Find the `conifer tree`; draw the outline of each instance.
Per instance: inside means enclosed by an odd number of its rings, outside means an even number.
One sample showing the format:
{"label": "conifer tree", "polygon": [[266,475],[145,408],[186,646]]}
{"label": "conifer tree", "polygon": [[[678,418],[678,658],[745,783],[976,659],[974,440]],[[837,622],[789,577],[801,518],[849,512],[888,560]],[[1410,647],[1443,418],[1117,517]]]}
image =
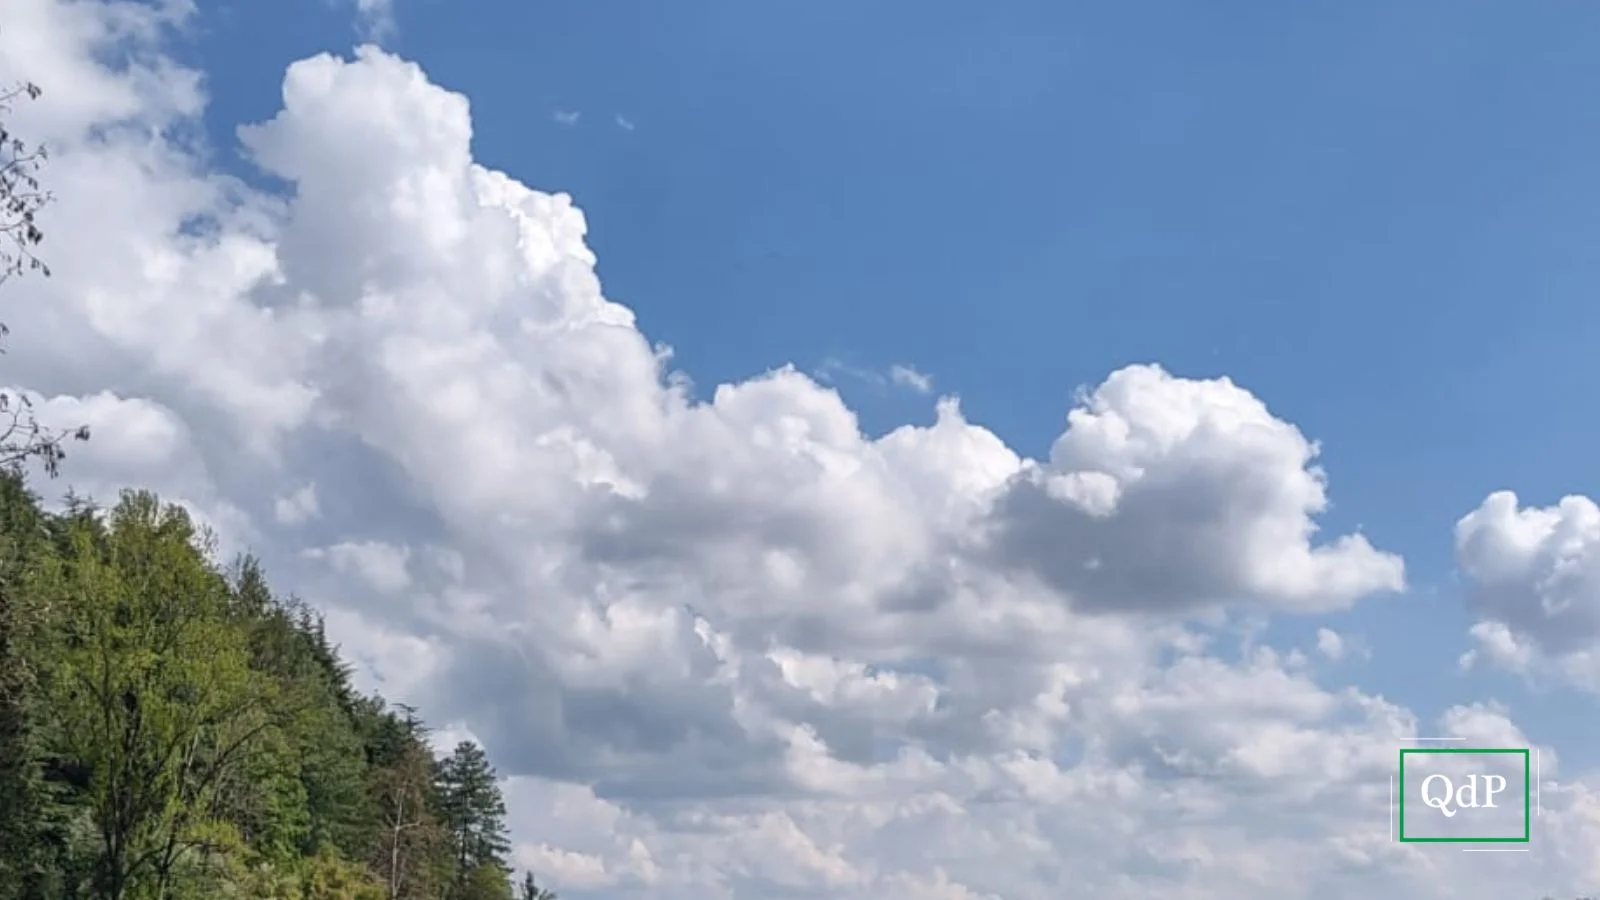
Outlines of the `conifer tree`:
{"label": "conifer tree", "polygon": [[442,825],[448,832],[454,857],[455,883],[459,892],[479,869],[490,869],[502,873],[500,877],[504,882],[510,845],[505,821],[506,809],[496,773],[483,749],[472,741],[462,741],[439,765],[435,781],[436,801]]}
{"label": "conifer tree", "polygon": [[557,900],[557,893],[537,885],[534,875],[530,872],[525,872],[520,886],[520,890],[516,900]]}

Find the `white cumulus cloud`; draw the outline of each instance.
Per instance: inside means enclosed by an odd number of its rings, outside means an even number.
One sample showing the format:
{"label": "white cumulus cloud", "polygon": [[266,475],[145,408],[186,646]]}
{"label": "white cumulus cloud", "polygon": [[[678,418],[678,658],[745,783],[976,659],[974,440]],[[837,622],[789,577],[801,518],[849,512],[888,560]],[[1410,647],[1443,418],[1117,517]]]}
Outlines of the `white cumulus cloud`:
{"label": "white cumulus cloud", "polygon": [[[1344,898],[1363,895],[1487,899],[1577,890],[1594,875],[1600,788],[1580,772],[1547,790],[1537,852],[1485,868],[1469,854],[1431,854],[1387,840],[1386,792],[1396,747],[1420,732],[1415,714],[1375,695],[1315,681],[1298,655],[1217,647],[1219,616],[1330,611],[1405,589],[1403,561],[1357,534],[1319,534],[1329,488],[1314,444],[1242,386],[1138,364],[1061,401],[1067,423],[1045,460],[1027,459],[944,399],[933,423],[869,437],[837,391],[787,365],[692,400],[627,308],[605,298],[576,205],[474,162],[469,100],[433,83],[421,67],[372,47],[292,62],[284,74],[281,110],[238,134],[253,163],[292,186],[282,197],[245,188],[163,134],[203,110],[202,79],[160,52],[174,8],[122,2],[16,0],[0,44],[5,73],[45,84],[50,99],[16,120],[56,145],[49,177],[59,199],[44,220],[57,277],[6,284],[16,312],[7,380],[37,392],[53,416],[92,422],[96,440],[71,462],[70,479],[94,485],[147,484],[206,511],[219,532],[260,552],[275,580],[328,609],[328,627],[373,687],[420,707],[446,734],[480,738],[507,779],[517,858],[570,898]],[[1588,511],[1522,512],[1488,503],[1464,538],[1486,620],[1557,655],[1581,652],[1583,641],[1544,632],[1546,620],[1581,624],[1583,543]],[[1425,730],[1529,742],[1503,709],[1460,706]]]}
{"label": "white cumulus cloud", "polygon": [[1586,496],[1568,496],[1552,507],[1522,507],[1512,491],[1494,492],[1456,525],[1457,564],[1468,580],[1468,605],[1481,619],[1471,630],[1477,644],[1466,660],[1470,663],[1479,659],[1530,675],[1553,676],[1600,692],[1600,508]]}

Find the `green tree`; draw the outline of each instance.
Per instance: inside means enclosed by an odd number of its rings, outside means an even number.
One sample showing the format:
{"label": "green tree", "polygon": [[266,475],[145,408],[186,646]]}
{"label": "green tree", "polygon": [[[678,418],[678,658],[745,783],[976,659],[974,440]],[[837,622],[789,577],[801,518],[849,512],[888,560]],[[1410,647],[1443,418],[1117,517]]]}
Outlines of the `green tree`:
{"label": "green tree", "polygon": [[280,600],[273,594],[256,559],[244,557],[231,568],[232,611],[249,636],[251,666],[272,676],[297,716],[281,730],[282,747],[269,755],[271,770],[252,780],[259,791],[239,810],[253,845],[271,844],[270,850],[279,858],[290,852],[315,855],[329,849],[357,859],[363,853],[372,824],[372,809],[367,787],[367,763],[354,711],[356,703],[349,679],[350,671],[326,638],[321,619],[297,599]]}
{"label": "green tree", "polygon": [[0,471],[0,899],[42,894],[64,840],[62,810],[44,777],[40,715],[47,709],[39,695],[42,659],[30,650],[52,626],[47,611],[28,592],[29,575],[49,548],[45,537],[44,518],[17,473]]}
{"label": "green tree", "polygon": [[557,893],[537,885],[534,875],[530,872],[525,872],[520,886],[520,890],[517,900],[557,900]]}
{"label": "green tree", "polygon": [[323,853],[314,858],[305,880],[303,900],[383,900],[389,895],[386,886],[371,875],[364,867],[344,860],[330,853]]}
{"label": "green tree", "polygon": [[472,741],[462,741],[439,764],[435,780],[435,797],[441,823],[449,836],[454,864],[456,893],[460,893],[471,878],[480,876],[480,870],[500,872],[504,882],[510,845],[505,823],[506,808],[496,774],[483,749]]}
{"label": "green tree", "polygon": [[503,867],[492,864],[481,864],[468,871],[457,887],[454,896],[460,900],[514,900],[513,890],[507,872]]}
{"label": "green tree", "polygon": [[237,827],[222,816],[226,797],[249,777],[271,729],[276,725],[277,699],[272,682],[250,668],[244,634],[228,619],[229,587],[209,564],[187,513],[146,493],[128,493],[101,524],[91,517],[78,516],[67,533],[68,552],[45,571],[44,581],[66,610],[58,637],[59,667],[52,680],[51,702],[58,715],[54,751],[69,767],[87,774],[82,786],[100,838],[95,891],[108,900],[134,895],[171,896],[177,873],[197,856],[238,843]]}
{"label": "green tree", "polygon": [[[29,630],[43,627],[37,610],[30,607],[20,582],[32,558],[31,535],[26,527],[8,528],[0,539],[0,898],[37,893],[46,874],[47,826],[52,807],[40,777],[35,715],[38,661],[23,658]],[[25,83],[0,92],[0,283],[29,269],[48,276],[48,269],[33,251],[44,238],[36,220],[38,211],[51,200],[36,176],[46,157],[45,148],[27,143],[9,129],[10,113],[16,100],[39,98],[39,87]],[[87,440],[87,426],[60,433],[40,425],[26,394],[0,390],[0,471],[5,477],[7,513],[24,513],[37,525],[37,510],[31,498],[22,501],[23,486],[20,474],[26,462],[35,458],[52,478],[58,473],[67,439]],[[7,331],[0,322],[0,337]]]}
{"label": "green tree", "polygon": [[257,561],[246,556],[234,565],[231,575],[232,613],[248,636],[251,667],[270,676],[277,685],[285,709],[293,715],[266,736],[273,743],[272,751],[260,755],[245,790],[235,795],[230,817],[239,822],[254,850],[280,862],[301,854],[313,855],[332,848],[359,857],[369,810],[365,781],[367,773],[359,737],[331,682],[317,645],[320,638],[304,627],[304,608],[297,601],[281,602],[271,591]]}
{"label": "green tree", "polygon": [[[441,863],[448,863],[448,841],[431,808],[433,757],[419,736],[413,735],[398,750],[393,762],[376,772],[373,784],[378,817],[375,848],[370,858],[371,867],[388,888],[388,900],[420,900],[432,897],[448,878],[449,873]],[[408,715],[407,726],[414,724]]]}

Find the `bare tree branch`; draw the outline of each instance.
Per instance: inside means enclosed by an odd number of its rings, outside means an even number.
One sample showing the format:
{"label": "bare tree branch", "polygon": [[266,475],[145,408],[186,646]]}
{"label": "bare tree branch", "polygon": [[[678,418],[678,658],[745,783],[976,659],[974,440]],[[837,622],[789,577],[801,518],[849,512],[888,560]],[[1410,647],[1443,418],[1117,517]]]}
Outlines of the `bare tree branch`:
{"label": "bare tree branch", "polygon": [[[45,146],[28,144],[14,134],[5,123],[16,101],[38,99],[42,90],[30,82],[0,90],[0,283],[26,272],[34,272],[49,278],[50,270],[35,251],[45,238],[36,221],[38,212],[54,198],[42,188],[37,174],[48,157]],[[31,460],[37,460],[49,478],[57,477],[67,441],[87,441],[91,435],[86,424],[59,431],[40,424],[34,414],[32,401],[24,394],[0,390],[0,469],[19,472]],[[0,339],[10,332],[0,321]]]}
{"label": "bare tree branch", "polygon": [[[29,145],[10,131],[4,122],[0,120],[0,283],[25,271],[35,271],[47,277],[50,273],[47,265],[36,255],[35,249],[45,238],[35,221],[36,213],[53,199],[50,193],[42,189],[37,173],[49,156],[43,145]],[[42,91],[34,84],[24,83],[0,91],[0,117],[9,114],[18,98],[37,99]]]}

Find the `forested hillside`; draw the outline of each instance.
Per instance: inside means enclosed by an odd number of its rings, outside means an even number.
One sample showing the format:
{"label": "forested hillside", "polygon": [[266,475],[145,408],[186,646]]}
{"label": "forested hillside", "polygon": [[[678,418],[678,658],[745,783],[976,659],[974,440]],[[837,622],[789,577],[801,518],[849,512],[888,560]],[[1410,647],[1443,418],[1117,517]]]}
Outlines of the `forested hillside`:
{"label": "forested hillside", "polygon": [[[186,512],[147,493],[129,492],[107,511],[74,501],[60,514],[47,513],[14,471],[0,481],[0,899],[64,898],[437,898],[481,900],[512,897],[502,796],[483,750],[467,742],[440,760],[429,750],[426,728],[413,710],[358,694],[317,613],[292,598],[276,596],[252,559],[220,565]],[[549,898],[527,878],[518,894]]]}

